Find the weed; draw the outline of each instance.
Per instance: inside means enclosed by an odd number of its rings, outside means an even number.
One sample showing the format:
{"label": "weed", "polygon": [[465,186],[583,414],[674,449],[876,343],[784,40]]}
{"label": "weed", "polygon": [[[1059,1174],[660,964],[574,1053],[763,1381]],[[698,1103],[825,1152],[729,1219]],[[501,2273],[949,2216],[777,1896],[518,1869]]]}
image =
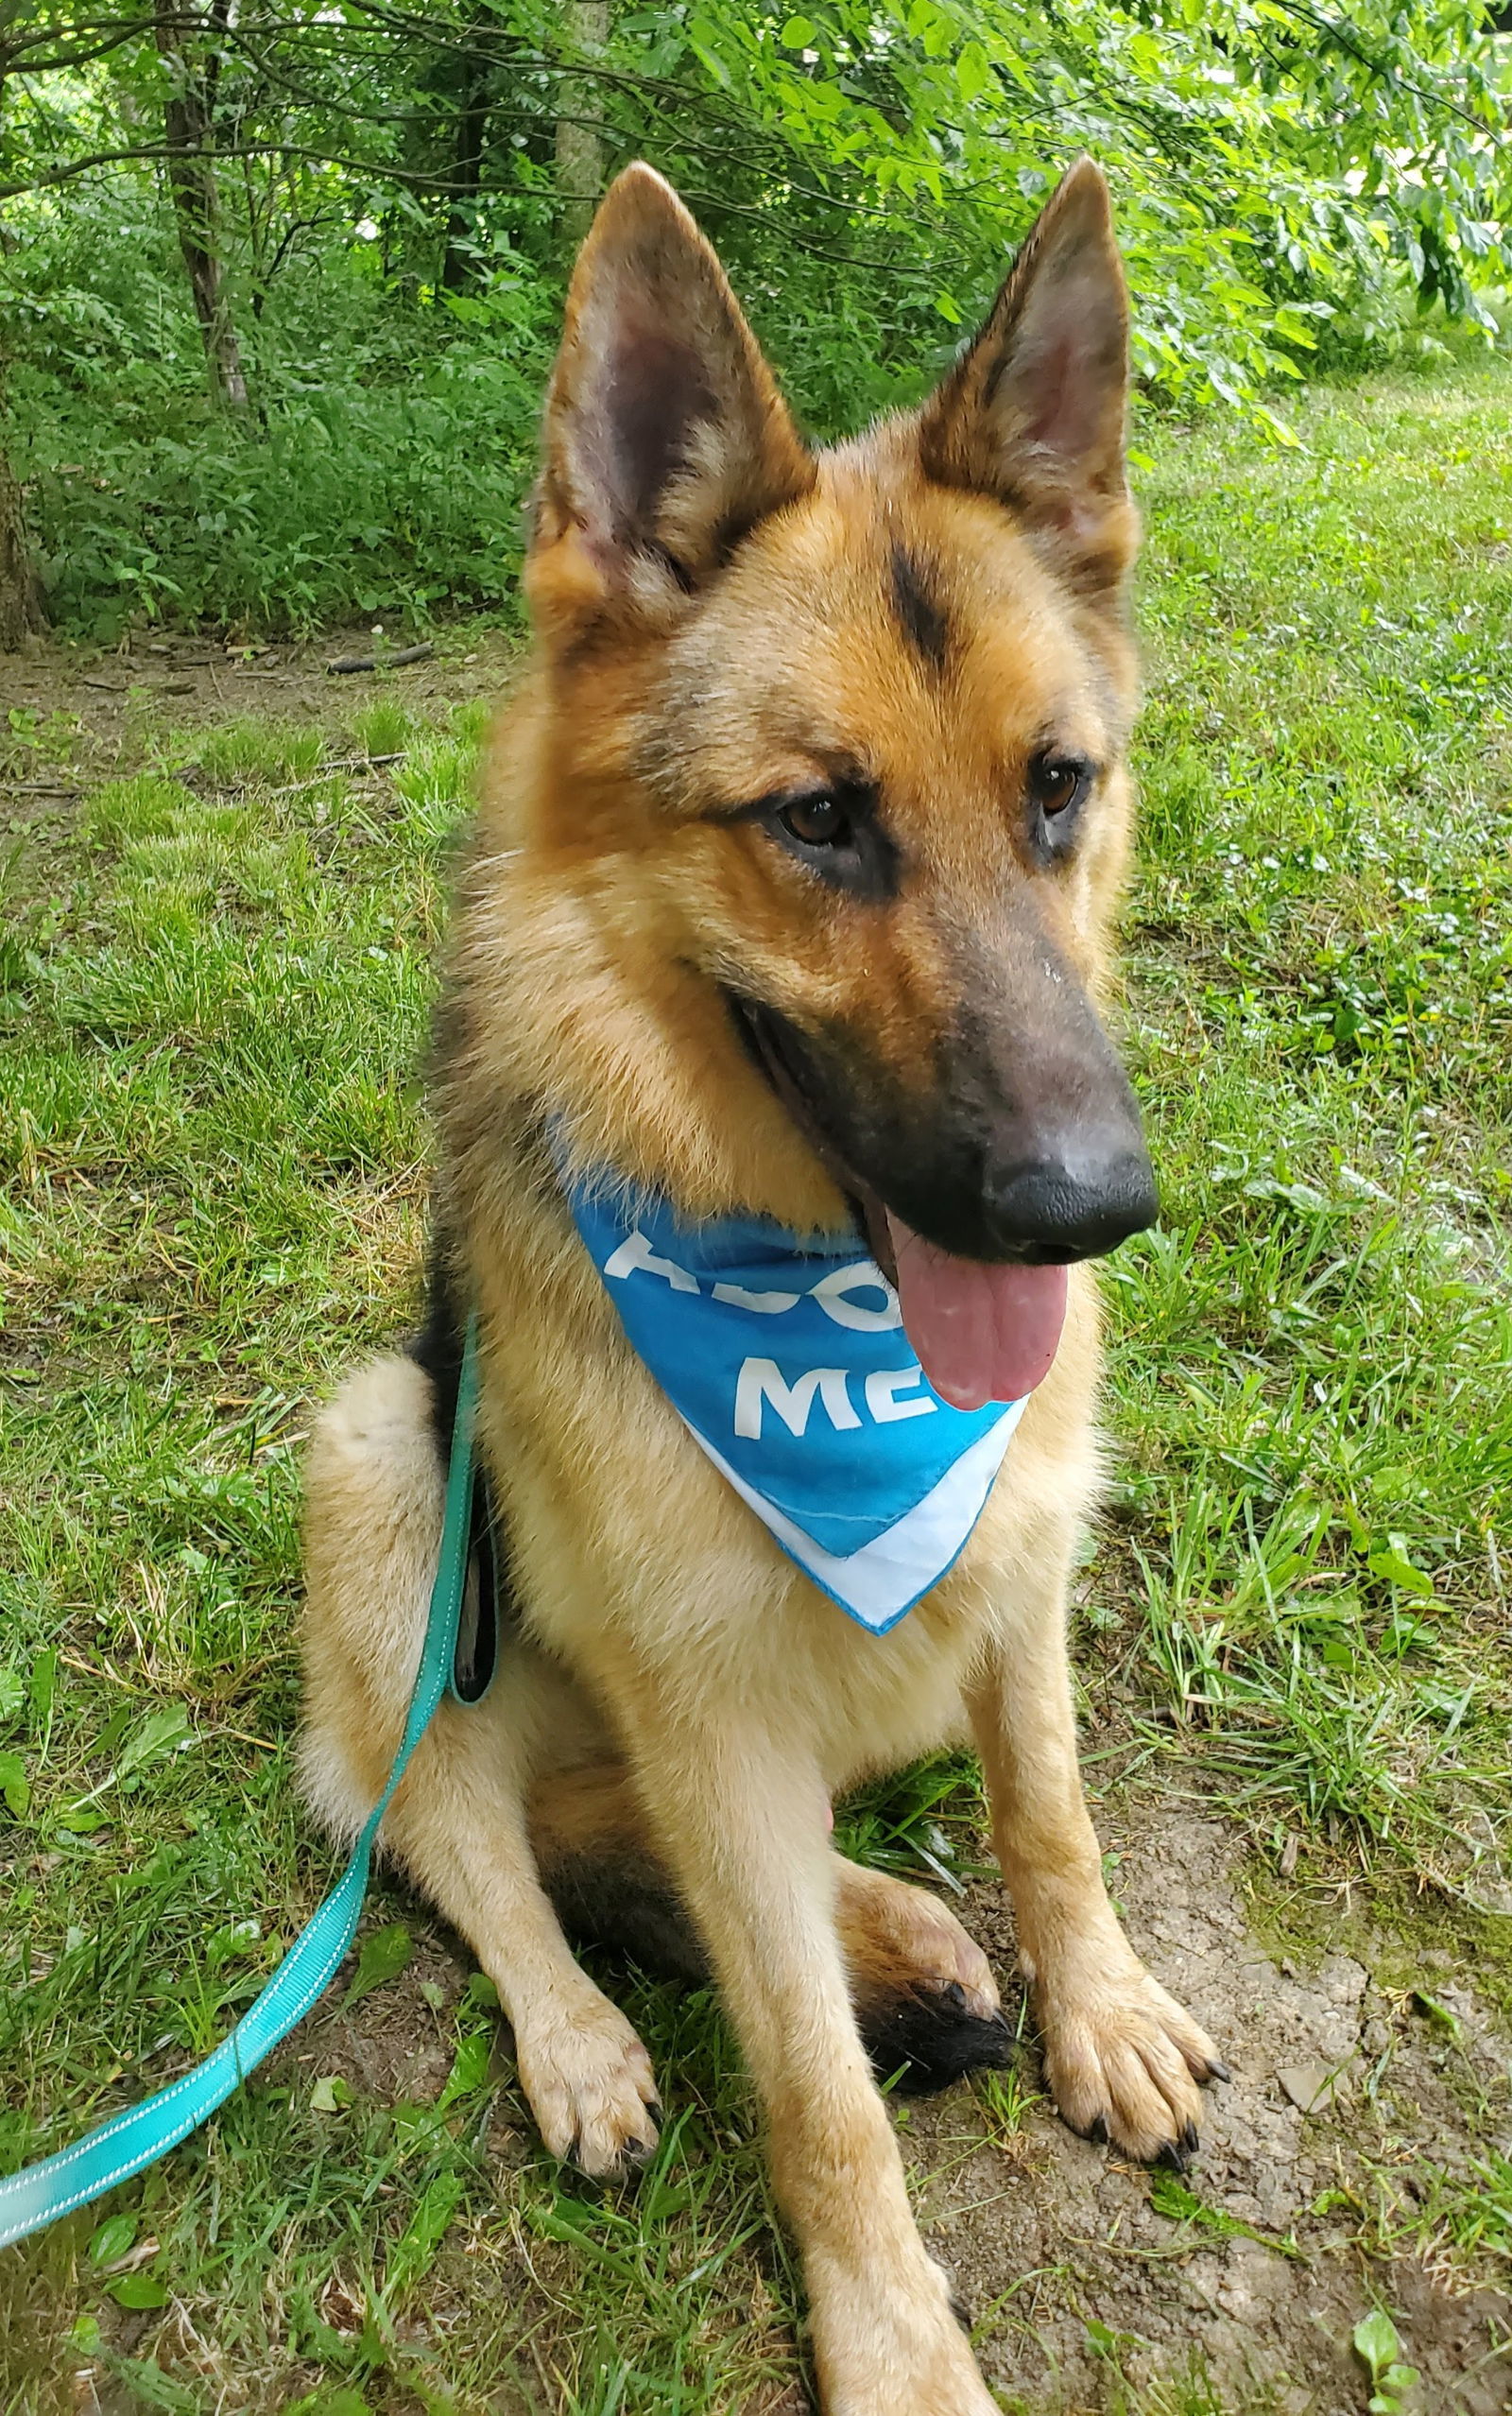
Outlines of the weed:
{"label": "weed", "polygon": [[1032,2108],[1045,2102],[1043,2094],[1028,2086],[1022,2065],[1017,2062],[1005,2071],[986,2070],[973,2077],[972,2089],[984,2116],[988,2138],[999,2148],[1011,2148],[1022,2138]]}
{"label": "weed", "polygon": [[66,765],[73,761],[80,726],[77,716],[57,709],[45,714],[37,706],[13,706],[7,709],[4,727],[0,729],[0,774],[44,764]]}
{"label": "weed", "polygon": [[410,710],[396,698],[378,697],[366,704],[352,718],[350,727],[354,739],[369,757],[384,757],[401,753],[409,743],[415,725]]}
{"label": "weed", "polygon": [[1361,2320],[1353,2328],[1352,2344],[1367,2370],[1372,2389],[1368,2405],[1371,2416],[1401,2416],[1405,2394],[1419,2381],[1418,2371],[1400,2360],[1400,2344],[1394,2323],[1379,2307]]}
{"label": "weed", "polygon": [[125,842],[162,836],[174,830],[182,815],[194,812],[196,800],[178,781],[146,772],[103,784],[91,794],[83,813],[83,827],[88,834],[103,845],[119,847]]}
{"label": "weed", "polygon": [[1158,2168],[1151,2173],[1149,2193],[1151,2207],[1169,2220],[1219,2238],[1244,2237],[1285,2256],[1297,2259],[1302,2255],[1294,2237],[1271,2235],[1205,2201],[1183,2181],[1169,2171]]}
{"label": "weed", "polygon": [[222,723],[205,733],[196,746],[196,761],[204,777],[216,785],[229,787],[293,781],[313,774],[321,760],[325,734],[318,724],[300,725],[271,723],[246,716]]}
{"label": "weed", "polygon": [[1438,2262],[1481,2274],[1489,2267],[1512,2268],[1512,2161],[1498,2152],[1473,2162],[1467,2172],[1451,2173],[1440,2168],[1430,2172],[1422,2203],[1404,2230]]}

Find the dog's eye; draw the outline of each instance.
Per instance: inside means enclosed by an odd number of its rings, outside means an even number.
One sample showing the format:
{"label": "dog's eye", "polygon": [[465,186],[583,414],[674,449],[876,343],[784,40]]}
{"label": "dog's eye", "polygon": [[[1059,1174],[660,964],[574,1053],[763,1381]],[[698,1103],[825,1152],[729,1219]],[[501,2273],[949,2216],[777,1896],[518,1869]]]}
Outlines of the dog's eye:
{"label": "dog's eye", "polygon": [[852,839],[852,823],[850,815],[834,796],[822,792],[794,800],[781,809],[779,819],[788,834],[804,847],[821,849],[845,848]]}
{"label": "dog's eye", "polygon": [[1047,752],[1037,756],[1030,767],[1031,794],[1040,812],[1049,820],[1067,814],[1082,800],[1091,782],[1091,768],[1083,759],[1055,755]]}
{"label": "dog's eye", "polygon": [[745,809],[744,818],[755,819],[809,877],[830,888],[876,904],[896,896],[900,871],[899,852],[884,822],[875,787],[864,779],[850,780],[839,777],[829,785],[797,793],[779,791]]}

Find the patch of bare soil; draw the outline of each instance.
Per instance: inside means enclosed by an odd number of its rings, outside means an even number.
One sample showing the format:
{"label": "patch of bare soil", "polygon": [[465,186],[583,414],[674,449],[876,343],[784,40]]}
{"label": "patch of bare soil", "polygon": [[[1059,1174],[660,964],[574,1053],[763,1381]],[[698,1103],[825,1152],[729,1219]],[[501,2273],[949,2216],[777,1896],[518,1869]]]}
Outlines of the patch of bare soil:
{"label": "patch of bare soil", "polygon": [[75,647],[52,637],[28,638],[20,653],[0,655],[0,867],[22,893],[45,894],[50,867],[66,846],[80,801],[90,789],[117,773],[139,769],[153,733],[206,729],[250,715],[337,730],[364,706],[381,698],[439,724],[453,706],[477,699],[502,700],[518,657],[517,645],[503,629],[459,623],[438,633],[426,660],[359,674],[332,674],[327,666],[339,659],[372,654],[371,630],[333,630],[311,642],[242,648],[213,639],[132,633],[114,649]]}
{"label": "patch of bare soil", "polygon": [[[1460,2026],[1457,2039],[1377,1986],[1363,1962],[1331,1952],[1310,1972],[1266,1955],[1246,1925],[1236,1880],[1240,1849],[1220,1823],[1170,1809],[1127,1844],[1116,1875],[1131,1935],[1152,1967],[1217,2039],[1234,2077],[1210,2097],[1201,2153],[1184,2184],[1209,2213],[1184,2221],[1156,2209],[1180,2198],[1084,2144],[1040,2104],[1005,2147],[987,2140],[979,2109],[963,2090],[915,2112],[907,2128],[916,2193],[928,2235],[987,2337],[980,2353],[990,2383],[1040,2416],[1077,2416],[1106,2407],[1109,2351],[1139,2384],[1206,2370],[1225,2416],[1360,2416],[1369,2387],[1349,2341],[1354,2323],[1377,2302],[1390,2308],[1422,2384],[1408,2405],[1450,2416],[1499,2416],[1512,2405],[1512,2300],[1497,2289],[1456,2287],[1361,2218],[1380,2203],[1414,2213],[1415,2167],[1470,2173],[1477,2158],[1512,2148],[1508,2049],[1465,1991],[1437,1992]],[[1007,1923],[991,1890],[981,1891],[969,1919],[1002,1968],[1009,1966]]]}
{"label": "patch of bare soil", "polygon": [[340,659],[372,653],[370,630],[335,630],[306,644],[293,642],[255,648],[224,646],[219,640],[134,633],[113,650],[75,648],[51,639],[31,639],[19,654],[0,657],[0,709],[76,715],[96,747],[107,753],[119,739],[129,713],[146,711],[166,722],[192,725],[252,713],[327,721],[381,694],[438,713],[462,699],[501,692],[516,649],[507,631],[465,623],[439,635],[425,661],[366,674],[332,675],[325,666]]}
{"label": "patch of bare soil", "polygon": [[[333,675],[326,666],[336,659],[372,653],[371,630],[335,630],[307,644],[285,644],[256,649],[228,647],[215,640],[133,634],[112,650],[76,648],[50,638],[31,638],[19,654],[0,655],[0,854],[33,894],[45,889],[48,863],[71,832],[79,799],[98,782],[142,766],[144,742],[154,731],[206,729],[250,714],[335,729],[378,697],[439,722],[452,706],[475,699],[502,699],[518,650],[506,630],[460,624],[438,635],[425,661],[355,675]],[[59,716],[78,725],[71,735],[60,734]]]}

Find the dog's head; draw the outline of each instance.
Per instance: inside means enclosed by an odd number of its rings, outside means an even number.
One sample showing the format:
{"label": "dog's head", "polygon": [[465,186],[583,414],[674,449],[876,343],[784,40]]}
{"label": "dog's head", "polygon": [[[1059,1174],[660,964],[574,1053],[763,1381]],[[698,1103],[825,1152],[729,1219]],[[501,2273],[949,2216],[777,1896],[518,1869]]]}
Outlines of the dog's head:
{"label": "dog's head", "polygon": [[1107,1251],[1155,1216],[1153,1181],[1134,1098],[1094,1005],[1105,931],[1125,855],[1130,802],[1122,765],[1135,686],[1121,595],[1138,533],[1123,469],[1128,313],[1105,183],[1083,161],[1044,207],[983,330],[923,408],[819,454],[802,443],[713,252],[665,182],[636,165],[610,188],[576,266],[548,407],[526,585],[540,638],[545,756],[529,823],[532,850],[587,894],[625,960],[644,959],[659,1002],[719,1079],[715,1111],[772,1137],[764,1206],[780,1215],[814,1195],[815,1159],[861,1211],[879,1258],[898,1277],[911,1337],[937,1389],[963,1402],[1022,1393],[1051,1363],[1064,1309],[1066,1263]]}

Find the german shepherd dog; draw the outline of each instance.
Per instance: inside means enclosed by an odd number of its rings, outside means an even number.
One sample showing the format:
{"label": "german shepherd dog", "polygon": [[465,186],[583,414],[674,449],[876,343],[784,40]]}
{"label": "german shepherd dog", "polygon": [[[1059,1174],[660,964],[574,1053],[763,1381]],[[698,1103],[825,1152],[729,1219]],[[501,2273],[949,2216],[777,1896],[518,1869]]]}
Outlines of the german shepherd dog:
{"label": "german shepherd dog", "polygon": [[[493,742],[452,935],[438,1047],[436,1251],[427,1334],[350,1378],[317,1425],[308,1470],[305,1790],[334,1830],[354,1830],[386,1780],[416,1672],[438,1551],[463,1323],[479,1320],[478,1443],[504,1584],[496,1682],[479,1704],[439,1709],[383,1825],[387,1848],[476,1952],[511,2025],[520,2078],[549,2150],[604,2177],[643,2162],[657,2139],[658,2084],[640,2039],[573,1957],[566,1930],[655,1926],[664,1950],[712,1968],[765,2105],[774,2184],[803,2257],[819,2389],[829,2416],[990,2416],[992,2404],[908,2206],[900,2155],[868,2055],[936,2079],[1005,2053],[997,1992],[982,1953],[938,1901],[834,1852],[829,1804],[862,1779],[974,1734],[1054,2100],[1073,2129],[1141,2159],[1185,2160],[1216,2050],[1133,1953],[1109,1905],[1079,1779],[1065,1639],[1068,1568],[1098,1485],[1098,1303],[1091,1263],[1154,1218],[1154,1186],[1133,1095],[1098,1015],[1132,810],[1124,761],[1137,679],[1122,594],[1138,536],[1124,467],[1128,307],[1104,180],[1084,160],[1048,200],[982,330],[925,405],[828,451],[804,446],[712,250],[668,185],[640,164],[612,184],[577,260],[547,405],[526,573],[535,652]],[[900,1625],[867,1634],[788,1558],[699,1446],[629,1343],[563,1198],[563,1153],[662,1196],[688,1221],[763,1217],[796,1234],[867,1235],[929,1382],[959,1406],[1032,1395],[965,1549]]]}

